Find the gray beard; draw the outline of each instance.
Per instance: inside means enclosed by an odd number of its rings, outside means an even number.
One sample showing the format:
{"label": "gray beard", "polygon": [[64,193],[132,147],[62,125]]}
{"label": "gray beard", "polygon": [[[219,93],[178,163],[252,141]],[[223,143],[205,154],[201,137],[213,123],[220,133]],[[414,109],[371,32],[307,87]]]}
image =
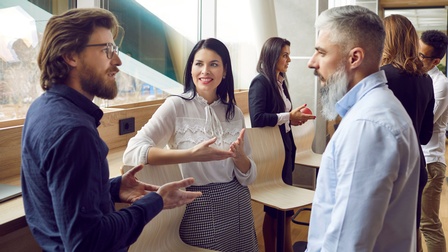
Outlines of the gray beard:
{"label": "gray beard", "polygon": [[339,67],[337,71],[330,76],[326,82],[326,85],[320,88],[321,98],[322,111],[322,115],[328,120],[334,120],[338,116],[338,112],[336,110],[336,103],[347,93],[348,79],[347,73],[345,71],[344,67]]}

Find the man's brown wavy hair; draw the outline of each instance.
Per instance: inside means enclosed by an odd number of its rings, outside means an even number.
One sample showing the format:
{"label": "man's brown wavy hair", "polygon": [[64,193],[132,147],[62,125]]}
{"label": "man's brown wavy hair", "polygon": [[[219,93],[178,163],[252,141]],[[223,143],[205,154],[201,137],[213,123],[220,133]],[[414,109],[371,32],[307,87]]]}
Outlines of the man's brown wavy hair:
{"label": "man's brown wavy hair", "polygon": [[41,72],[40,80],[40,84],[43,90],[49,90],[53,84],[64,84],[70,71],[70,66],[64,61],[63,56],[72,53],[79,53],[83,51],[89,40],[95,28],[99,27],[103,27],[111,30],[114,38],[117,37],[119,30],[119,24],[116,18],[110,11],[99,8],[80,8],[69,10],[59,15],[52,16],[47,23],[42,39],[40,51],[37,59],[39,68]]}

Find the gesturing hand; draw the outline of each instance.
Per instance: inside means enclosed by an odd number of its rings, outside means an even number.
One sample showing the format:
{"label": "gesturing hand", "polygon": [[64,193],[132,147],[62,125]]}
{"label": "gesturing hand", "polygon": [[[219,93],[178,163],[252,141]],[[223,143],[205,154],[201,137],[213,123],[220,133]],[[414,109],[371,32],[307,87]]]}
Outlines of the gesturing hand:
{"label": "gesturing hand", "polygon": [[138,166],[134,167],[127,172],[123,175],[120,188],[119,195],[121,201],[127,203],[132,203],[139,199],[148,193],[153,191],[157,191],[159,188],[159,186],[152,185],[144,183],[138,180],[134,175],[143,168],[143,164]]}
{"label": "gesturing hand", "polygon": [[308,120],[311,120],[316,118],[316,116],[302,112],[300,111],[305,108],[306,108],[306,104],[304,104],[294,109],[290,112],[290,120],[293,126],[294,125],[300,125],[304,123]]}
{"label": "gesturing hand", "polygon": [[241,172],[246,173],[248,172],[251,166],[251,163],[244,150],[244,139],[245,129],[243,128],[240,132],[240,134],[238,138],[230,145],[230,150],[232,154],[233,152],[233,160],[236,166]]}
{"label": "gesturing hand", "polygon": [[170,182],[160,186],[152,185],[139,181],[134,175],[143,168],[142,164],[131,169],[123,175],[119,195],[121,201],[127,203],[133,203],[145,195],[151,192],[157,192],[163,199],[164,209],[168,209],[180,206],[191,202],[203,194],[200,192],[189,192],[180,189],[186,187],[187,187],[194,183],[194,178],[188,178],[178,181]]}
{"label": "gesturing hand", "polygon": [[193,192],[181,190],[180,188],[187,187],[194,183],[194,178],[187,178],[185,179],[164,184],[156,191],[163,199],[164,209],[169,209],[177,207],[191,202],[198,197],[203,194],[200,192]]}
{"label": "gesturing hand", "polygon": [[217,139],[216,140],[216,137],[209,140],[207,140],[193,147],[191,150],[192,155],[194,160],[199,162],[206,161],[213,161],[226,159],[233,156],[233,152],[229,151],[222,150],[209,146],[215,143]]}
{"label": "gesturing hand", "polygon": [[243,128],[240,132],[240,134],[238,138],[231,144],[229,149],[233,154],[233,158],[236,159],[243,157],[247,156],[246,155],[244,151],[244,139],[245,129]]}

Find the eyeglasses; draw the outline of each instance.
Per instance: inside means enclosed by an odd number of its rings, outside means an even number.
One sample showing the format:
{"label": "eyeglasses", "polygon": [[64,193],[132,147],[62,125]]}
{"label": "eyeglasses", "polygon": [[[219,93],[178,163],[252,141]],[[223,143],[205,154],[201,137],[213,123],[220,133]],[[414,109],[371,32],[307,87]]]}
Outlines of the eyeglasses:
{"label": "eyeglasses", "polygon": [[437,57],[427,56],[422,53],[418,53],[419,58],[423,60],[424,59],[433,59]]}
{"label": "eyeglasses", "polygon": [[102,50],[105,50],[107,58],[109,59],[113,59],[112,58],[115,53],[118,57],[119,51],[119,47],[111,43],[103,43],[101,44],[90,44],[86,45],[86,47],[97,46],[105,46],[107,47]]}

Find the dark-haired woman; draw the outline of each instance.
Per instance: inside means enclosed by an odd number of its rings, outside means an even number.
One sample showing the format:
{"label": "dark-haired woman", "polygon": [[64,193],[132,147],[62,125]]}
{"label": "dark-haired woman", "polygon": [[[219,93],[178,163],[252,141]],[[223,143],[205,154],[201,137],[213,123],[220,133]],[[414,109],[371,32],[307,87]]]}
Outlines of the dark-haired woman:
{"label": "dark-haired woman", "polygon": [[129,142],[124,157],[124,164],[159,164],[178,163],[184,177],[194,177],[195,183],[186,190],[193,191],[201,191],[203,195],[188,205],[180,229],[180,236],[187,244],[213,250],[233,252],[259,251],[255,232],[250,193],[247,186],[255,180],[257,169],[250,157],[251,149],[244,136],[244,118],[242,112],[236,105],[234,94],[234,85],[232,69],[229,53],[225,45],[218,40],[210,38],[198,42],[191,52],[186,65],[184,78],[185,84],[184,94],[168,97],[148,122]]}
{"label": "dark-haired woman", "polygon": [[[252,127],[264,127],[268,126],[272,127],[278,125],[281,133],[285,149],[285,160],[282,172],[283,181],[287,184],[292,185],[292,174],[294,167],[294,163],[296,150],[291,129],[291,125],[299,125],[310,119],[314,119],[315,116],[302,113],[299,111],[307,106],[305,104],[293,110],[288,91],[286,73],[290,60],[290,42],[285,39],[277,37],[272,37],[265,42],[262,48],[257,66],[258,75],[252,80],[249,90],[249,108],[251,123]],[[263,224],[263,234],[266,251],[275,251],[275,239],[277,231],[276,210],[265,205],[264,210],[266,212]],[[285,252],[292,251],[292,246],[290,232],[290,226],[292,211],[288,211],[285,226],[287,231],[285,234]]]}

